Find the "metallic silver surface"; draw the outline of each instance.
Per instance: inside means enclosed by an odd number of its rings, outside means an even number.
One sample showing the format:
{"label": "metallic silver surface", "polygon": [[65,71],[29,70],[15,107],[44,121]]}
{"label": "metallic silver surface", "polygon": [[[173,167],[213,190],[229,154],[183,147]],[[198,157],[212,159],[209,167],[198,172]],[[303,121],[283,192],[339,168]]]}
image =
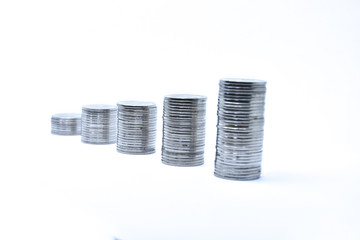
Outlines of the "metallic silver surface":
{"label": "metallic silver surface", "polygon": [[77,113],[60,113],[58,114],[54,114],[51,118],[51,133],[57,135],[80,135],[81,133],[81,114]]}
{"label": "metallic silver surface", "polygon": [[206,102],[207,98],[205,96],[186,94],[174,94],[165,96],[164,100],[163,115],[163,125],[162,148],[162,163],[174,166],[198,166],[204,163],[205,130]]}
{"label": "metallic silver surface", "polygon": [[116,121],[117,111],[117,107],[113,105],[95,104],[90,105],[86,105],[82,107],[82,129],[81,133],[82,139],[80,140],[84,143],[95,144],[111,144],[116,143],[117,125]]}
{"label": "metallic silver surface", "polygon": [[118,103],[117,102],[118,110],[118,117],[117,115],[118,123],[117,146],[117,151],[121,153],[130,154],[150,154],[155,153],[156,133],[157,109],[156,104],[151,102],[135,101],[123,101]]}
{"label": "metallic silver surface", "polygon": [[216,147],[215,168],[214,175],[221,178],[235,180],[251,180],[258,179],[261,174],[262,151],[264,124],[265,97],[266,91],[266,82],[261,80],[225,78],[220,80],[219,85],[218,108],[217,115],[218,115]]}

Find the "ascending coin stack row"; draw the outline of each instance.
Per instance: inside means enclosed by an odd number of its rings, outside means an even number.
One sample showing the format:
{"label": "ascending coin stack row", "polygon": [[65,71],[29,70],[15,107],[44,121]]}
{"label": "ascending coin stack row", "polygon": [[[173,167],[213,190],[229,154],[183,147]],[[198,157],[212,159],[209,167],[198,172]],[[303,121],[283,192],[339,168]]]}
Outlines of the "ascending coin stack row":
{"label": "ascending coin stack row", "polygon": [[[218,110],[215,168],[214,175],[221,178],[236,180],[253,180],[259,178],[261,174],[262,150],[264,127],[264,114],[266,82],[259,80],[237,79],[221,79],[219,83]],[[150,154],[155,153],[157,108],[155,102],[123,101],[113,105],[104,105],[98,104],[82,106],[82,114],[58,114],[52,115],[52,133],[60,135],[77,135],[81,133],[82,142],[92,144],[110,144],[117,143],[117,151],[126,154]],[[163,104],[163,128],[161,156],[161,162],[168,165],[188,167],[202,165],[204,161],[206,106],[207,97],[198,95],[179,94],[165,96]]]}

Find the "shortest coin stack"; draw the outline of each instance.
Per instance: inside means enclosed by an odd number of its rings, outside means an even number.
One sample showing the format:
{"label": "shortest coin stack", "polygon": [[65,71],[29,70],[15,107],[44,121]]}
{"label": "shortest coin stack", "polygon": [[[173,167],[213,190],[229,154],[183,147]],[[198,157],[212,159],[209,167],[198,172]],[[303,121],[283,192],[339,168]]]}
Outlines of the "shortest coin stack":
{"label": "shortest coin stack", "polygon": [[92,144],[111,144],[116,143],[116,138],[117,124],[116,120],[117,112],[117,107],[113,105],[95,104],[91,105],[87,105],[82,107],[82,130],[81,134],[82,138],[82,142]]}
{"label": "shortest coin stack", "polygon": [[58,114],[54,114],[51,118],[51,132],[52,134],[61,135],[80,135],[81,133],[81,114],[77,113],[60,113]]}
{"label": "shortest coin stack", "polygon": [[157,109],[156,104],[151,102],[133,101],[124,101],[117,103],[118,109],[118,124],[117,147],[117,151],[121,153],[130,154],[151,154],[155,152],[156,130],[156,125]]}

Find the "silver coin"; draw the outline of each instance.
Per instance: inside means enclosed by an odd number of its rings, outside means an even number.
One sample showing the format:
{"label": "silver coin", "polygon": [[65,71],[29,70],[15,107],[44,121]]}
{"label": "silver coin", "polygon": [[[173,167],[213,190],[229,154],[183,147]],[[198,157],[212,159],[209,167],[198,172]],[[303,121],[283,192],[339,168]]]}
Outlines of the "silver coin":
{"label": "silver coin", "polygon": [[261,175],[261,169],[257,171],[255,171],[251,173],[244,173],[237,171],[233,172],[221,171],[220,172],[217,168],[214,173],[215,176],[221,178],[231,180],[240,180],[238,181],[254,180],[259,179]]}

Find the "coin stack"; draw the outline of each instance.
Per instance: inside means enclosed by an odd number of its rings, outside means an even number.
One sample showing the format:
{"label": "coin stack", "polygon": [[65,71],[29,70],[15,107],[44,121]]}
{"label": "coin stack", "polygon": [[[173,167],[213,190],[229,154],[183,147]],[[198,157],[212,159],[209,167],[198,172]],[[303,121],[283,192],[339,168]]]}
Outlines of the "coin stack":
{"label": "coin stack", "polygon": [[124,101],[117,103],[118,109],[118,123],[117,146],[117,151],[121,153],[130,154],[151,154],[155,152],[156,132],[156,125],[157,109],[156,104],[151,102],[133,101]]}
{"label": "coin stack", "polygon": [[82,106],[82,130],[81,134],[82,138],[82,142],[92,144],[111,144],[116,143],[117,123],[116,119],[117,113],[117,107],[113,105],[95,104],[90,105]]}
{"label": "coin stack", "polygon": [[80,135],[81,133],[81,114],[77,113],[61,113],[57,114],[54,114],[51,118],[51,132],[52,134],[61,135]]}
{"label": "coin stack", "polygon": [[198,166],[204,163],[205,130],[206,101],[207,97],[203,96],[186,94],[177,94],[173,95],[168,95],[164,97],[163,120],[162,158],[164,164],[176,166]]}
{"label": "coin stack", "polygon": [[216,151],[215,168],[214,175],[221,178],[236,180],[254,180],[259,178],[261,174],[262,148],[263,144],[264,122],[264,113],[266,86],[266,82],[261,80],[242,79],[232,78],[220,79],[219,85],[218,114]]}

